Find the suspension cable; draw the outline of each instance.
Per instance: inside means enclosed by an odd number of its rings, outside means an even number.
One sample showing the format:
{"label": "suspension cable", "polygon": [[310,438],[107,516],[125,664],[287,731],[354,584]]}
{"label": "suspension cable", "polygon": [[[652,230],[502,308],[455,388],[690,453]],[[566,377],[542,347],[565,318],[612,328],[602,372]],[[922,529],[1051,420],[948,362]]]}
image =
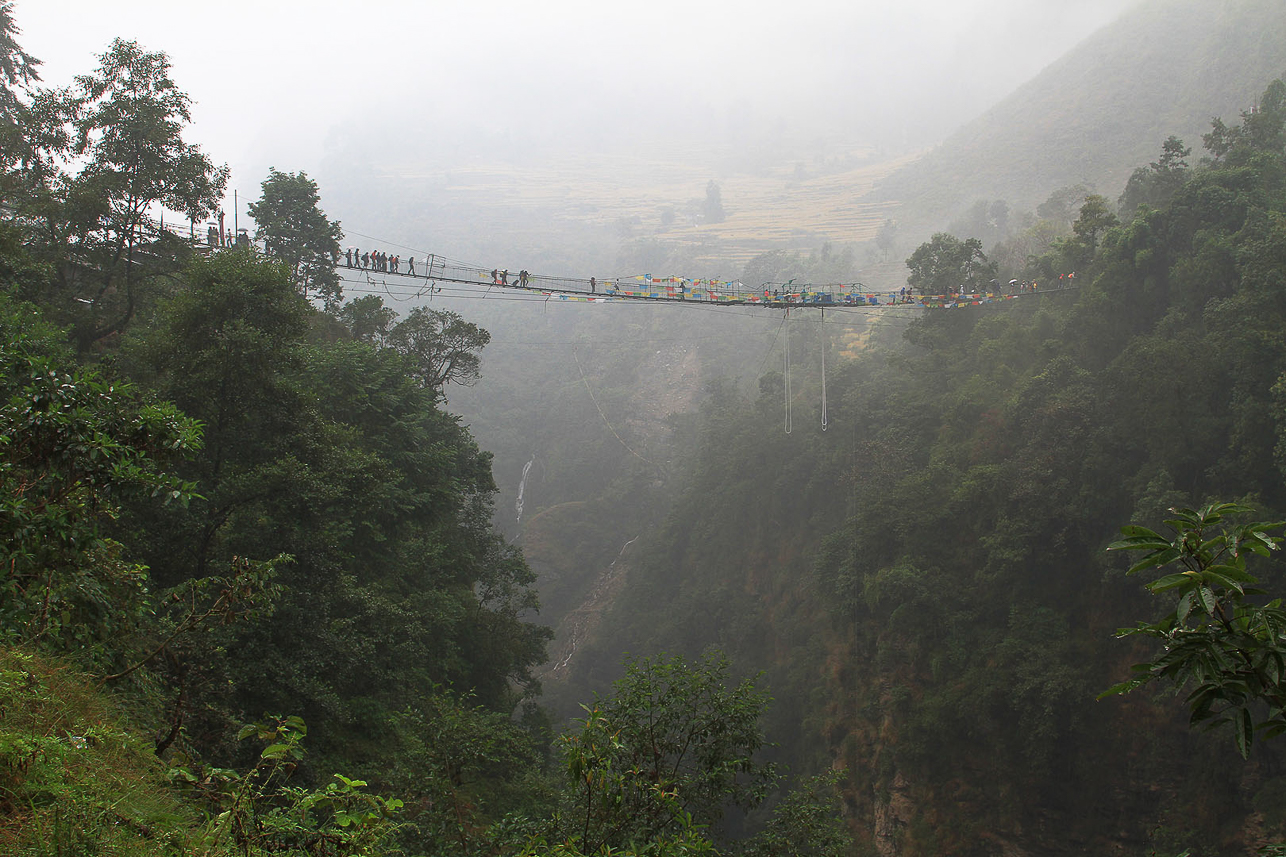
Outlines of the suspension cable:
{"label": "suspension cable", "polygon": [[785,333],[784,348],[784,385],[785,407],[785,419],[784,430],[787,435],[792,433],[791,398],[792,400],[790,368],[790,340],[789,307],[785,310],[784,329]]}
{"label": "suspension cable", "polygon": [[572,354],[582,382],[591,400],[599,414],[604,424],[620,443],[630,454],[654,468],[661,469],[653,462],[638,453],[628,445],[611,424],[590,387],[578,357],[576,347],[573,345]]}
{"label": "suspension cable", "polygon": [[826,431],[828,427],[828,416],[826,382],[826,361],[827,343],[823,308],[820,315],[821,327],[821,430]]}

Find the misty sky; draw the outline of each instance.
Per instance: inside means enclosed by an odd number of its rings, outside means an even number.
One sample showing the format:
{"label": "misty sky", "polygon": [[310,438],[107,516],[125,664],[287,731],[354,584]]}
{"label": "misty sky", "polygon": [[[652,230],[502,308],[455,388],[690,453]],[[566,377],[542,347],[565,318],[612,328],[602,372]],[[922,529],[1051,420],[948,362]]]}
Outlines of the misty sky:
{"label": "misty sky", "polygon": [[518,129],[531,140],[570,148],[663,135],[733,136],[749,121],[783,127],[802,137],[880,138],[918,146],[933,141],[982,111],[1137,0],[949,0],[752,2],[552,0],[450,2],[291,0],[230,0],[207,4],[146,0],[15,0],[14,14],[23,47],[41,60],[46,85],[66,85],[74,74],[90,71],[112,37],[119,35],[170,55],[177,83],[193,97],[195,123],[187,138],[201,143],[213,160],[233,167],[233,187],[255,188],[269,166],[315,172],[328,151],[362,136],[376,146],[401,136],[467,145],[501,129]]}

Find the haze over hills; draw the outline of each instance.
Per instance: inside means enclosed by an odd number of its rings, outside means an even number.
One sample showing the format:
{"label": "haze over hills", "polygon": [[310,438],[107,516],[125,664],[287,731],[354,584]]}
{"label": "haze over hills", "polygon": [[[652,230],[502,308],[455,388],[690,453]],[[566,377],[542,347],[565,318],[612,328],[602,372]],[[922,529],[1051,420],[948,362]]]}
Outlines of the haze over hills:
{"label": "haze over hills", "polygon": [[1114,201],[1134,168],[1156,159],[1163,139],[1176,134],[1192,148],[1194,162],[1201,155],[1201,137],[1216,116],[1230,121],[1257,98],[1268,82],[1286,72],[1286,5],[1273,0],[1148,0],[1078,46],[917,162],[896,173],[877,190],[876,197],[902,203],[899,217],[908,231],[926,232],[942,227],[976,199],[1006,199],[1013,210],[1031,210],[1057,188],[1083,182]]}
{"label": "haze over hills", "polygon": [[[496,258],[527,267],[590,273],[632,263],[678,273],[736,275],[753,254],[779,248],[810,251],[828,241],[858,245],[869,242],[884,219],[899,220],[898,245],[882,261],[860,251],[851,258],[859,279],[874,288],[896,288],[907,280],[904,260],[917,244],[975,199],[1007,199],[1014,210],[1031,210],[1059,186],[1085,181],[1114,200],[1131,170],[1156,158],[1162,140],[1173,133],[1184,137],[1199,156],[1201,135],[1214,114],[1233,120],[1286,65],[1286,6],[1262,0],[1243,0],[1212,6],[1188,0],[1153,0],[1101,31],[925,157],[909,164],[878,160],[873,153],[830,147],[794,169],[789,160],[721,173],[727,220],[720,224],[696,223],[686,216],[718,163],[689,148],[659,146],[653,160],[605,155],[546,164],[457,170],[435,177],[424,172],[379,178],[381,205],[397,199],[409,218],[450,241],[472,241],[484,260]],[[496,457],[496,473],[508,504],[528,457],[556,456],[557,440],[535,441],[555,393],[542,387],[539,378],[567,377],[573,361],[568,349],[555,355],[520,345],[549,323],[542,314],[506,307],[479,320],[495,336],[479,386],[453,395],[453,404]],[[633,372],[656,356],[650,337],[672,335],[688,322],[651,320],[640,327],[624,312],[577,312],[565,307],[559,342],[588,338],[619,343],[617,372]],[[740,342],[741,354],[706,355],[699,362],[702,381],[776,363],[781,353],[758,334],[773,334],[776,320],[703,313],[700,335]],[[546,486],[533,479],[527,518],[546,530],[554,517],[538,518],[542,509],[569,501],[573,493],[553,489],[564,476],[551,466]],[[582,394],[585,433],[576,450],[596,443],[629,459]],[[585,361],[586,385],[600,391],[609,383],[608,357]],[[428,203],[417,208],[409,203],[416,182],[438,184]],[[623,401],[606,408],[611,421],[627,420],[635,404]],[[504,215],[506,230],[479,229],[477,223]],[[684,215],[667,227],[659,219],[668,205]],[[556,625],[567,605],[550,605],[544,617]],[[611,563],[620,544],[605,545],[601,565]],[[542,531],[537,540],[565,546],[558,537]],[[460,312],[479,318],[478,306],[459,305]],[[473,212],[465,222],[450,222],[461,211]],[[1248,48],[1241,43],[1246,32],[1256,33]],[[650,184],[659,169],[668,179]]]}
{"label": "haze over hills", "polygon": [[[161,202],[182,190],[192,224],[219,206],[224,171],[184,146],[164,58],[122,43],[79,100],[55,107],[0,103],[0,163],[0,345],[0,532],[8,583],[0,591],[0,844],[0,853],[126,853],[113,843],[256,857],[286,853],[500,855],[938,857],[1286,855],[1286,611],[1265,600],[1286,590],[1286,563],[1273,559],[1286,501],[1286,81],[1219,108],[1276,61],[1280,12],[1254,0],[1211,7],[1155,1],[1068,56],[931,154],[911,165],[857,135],[741,152],[671,135],[642,150],[475,152],[452,160],[367,158],[327,185],[324,205],[365,249],[442,254],[515,272],[737,274],[747,283],[905,283],[907,253],[942,221],[958,236],[983,236],[998,270],[1040,280],[1002,300],[847,305],[707,304],[680,288],[673,301],[573,301],[441,277],[400,277],[398,261],[355,270],[308,174],[273,172],[254,208],[261,235],[231,247],[138,228],[140,187]],[[1066,181],[1091,181],[1106,195],[1169,134],[1185,134],[1196,152],[1135,173],[1122,217],[1074,189],[1039,223],[1021,213]],[[977,244],[942,238],[914,255],[913,282],[929,295],[978,278]],[[136,736],[101,729],[51,676],[75,665],[137,720]],[[1096,704],[1096,695],[1128,674],[1169,684],[1200,686],[1186,701],[1142,692]],[[1179,512],[1226,497],[1256,506],[1258,522],[1212,538],[1234,506]],[[154,779],[181,809],[97,786]],[[1007,21],[973,14],[968,45],[1004,43]],[[1200,163],[1199,135],[1214,110],[1226,114],[1216,161]],[[113,779],[105,751],[130,745],[151,762]],[[499,132],[526,127],[492,106],[477,113]],[[59,141],[88,133],[95,144],[68,158]],[[1141,585],[1170,556],[1188,571]],[[714,686],[759,675],[732,699]],[[935,97],[969,88],[964,67]],[[10,26],[0,1],[0,73]],[[389,121],[364,132],[411,140]],[[761,763],[789,765],[793,789]]]}
{"label": "haze over hills", "polygon": [[[345,150],[344,163],[333,162],[323,171],[328,207],[390,239],[475,262],[578,275],[619,275],[650,270],[694,276],[735,276],[754,255],[773,250],[815,250],[825,243],[870,248],[881,224],[891,219],[899,223],[897,246],[888,254],[858,253],[862,280],[876,288],[898,287],[906,276],[900,261],[917,245],[977,200],[1005,199],[1013,211],[1031,211],[1055,189],[1082,182],[1115,200],[1132,169],[1155,159],[1166,136],[1179,135],[1200,155],[1200,138],[1214,115],[1231,119],[1286,67],[1286,6],[1272,0],[1149,0],[1105,27],[923,157],[863,146],[855,142],[791,140],[767,128],[743,127],[717,147],[665,133],[644,141],[643,149],[556,154],[540,146],[510,158],[485,149],[446,165],[416,161],[403,151],[394,161],[370,151]],[[709,180],[719,182],[728,219],[717,224],[702,221],[699,207]]]}

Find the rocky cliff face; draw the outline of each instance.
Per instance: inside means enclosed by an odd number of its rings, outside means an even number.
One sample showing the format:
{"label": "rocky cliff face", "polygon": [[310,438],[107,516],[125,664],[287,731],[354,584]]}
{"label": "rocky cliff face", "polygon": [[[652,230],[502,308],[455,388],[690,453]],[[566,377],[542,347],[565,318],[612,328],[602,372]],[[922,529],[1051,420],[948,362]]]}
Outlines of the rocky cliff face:
{"label": "rocky cliff face", "polygon": [[899,772],[894,777],[886,797],[876,797],[873,805],[871,834],[874,846],[879,857],[901,857],[904,832],[916,815],[908,784],[904,776]]}

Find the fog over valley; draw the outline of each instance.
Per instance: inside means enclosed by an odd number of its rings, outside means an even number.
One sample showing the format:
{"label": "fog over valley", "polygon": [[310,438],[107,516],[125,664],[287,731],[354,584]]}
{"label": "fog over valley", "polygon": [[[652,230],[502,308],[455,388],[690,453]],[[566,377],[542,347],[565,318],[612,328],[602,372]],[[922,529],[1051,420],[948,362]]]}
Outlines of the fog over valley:
{"label": "fog over valley", "polygon": [[[306,171],[342,197],[332,215],[354,228],[421,246],[426,237],[406,233],[360,191],[375,176],[427,181],[406,204],[434,204],[434,191],[453,180],[469,182],[474,171],[507,173],[484,189],[495,196],[532,181],[510,170],[532,170],[542,191],[576,184],[578,162],[591,155],[627,155],[627,188],[697,183],[745,172],[788,171],[838,159],[886,161],[930,147],[1132,5],[1128,0],[1097,0],[1074,4],[1025,0],[962,2],[746,4],[742,3],[375,3],[358,8],[338,3],[227,3],[213,9],[140,0],[123,6],[47,0],[22,6],[23,39],[48,85],[66,85],[117,34],[166,53],[193,104],[192,140],[233,170],[231,187],[249,200],[269,166]],[[503,217],[484,222],[500,242],[508,238]],[[430,248],[457,256],[464,248]]]}
{"label": "fog over valley", "polygon": [[1282,0],[933,0],[826,2],[225,2],[0,0],[0,855],[170,857],[1284,857],[1286,850],[1286,7]]}

